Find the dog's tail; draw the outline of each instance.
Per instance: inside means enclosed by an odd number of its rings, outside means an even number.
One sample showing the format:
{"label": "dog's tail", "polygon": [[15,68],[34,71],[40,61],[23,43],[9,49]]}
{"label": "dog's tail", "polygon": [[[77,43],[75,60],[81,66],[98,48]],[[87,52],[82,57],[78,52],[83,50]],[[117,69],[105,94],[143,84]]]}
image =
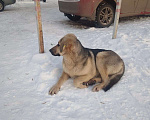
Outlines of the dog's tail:
{"label": "dog's tail", "polygon": [[120,80],[124,73],[125,69],[125,67],[123,67],[123,69],[122,73],[115,76],[110,80],[109,84],[104,87],[103,90],[106,92],[114,85]]}

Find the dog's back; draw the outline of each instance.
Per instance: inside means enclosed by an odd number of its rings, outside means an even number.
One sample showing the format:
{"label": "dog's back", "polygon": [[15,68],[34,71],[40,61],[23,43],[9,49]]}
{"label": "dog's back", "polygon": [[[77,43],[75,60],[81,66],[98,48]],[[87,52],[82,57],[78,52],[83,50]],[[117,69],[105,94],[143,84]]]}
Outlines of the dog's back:
{"label": "dog's back", "polygon": [[84,48],[90,51],[92,51],[95,60],[96,66],[100,74],[102,83],[104,82],[103,86],[101,86],[102,88],[105,92],[107,91],[120,80],[124,73],[125,69],[124,63],[120,57],[114,52],[110,50],[100,49],[94,49]]}

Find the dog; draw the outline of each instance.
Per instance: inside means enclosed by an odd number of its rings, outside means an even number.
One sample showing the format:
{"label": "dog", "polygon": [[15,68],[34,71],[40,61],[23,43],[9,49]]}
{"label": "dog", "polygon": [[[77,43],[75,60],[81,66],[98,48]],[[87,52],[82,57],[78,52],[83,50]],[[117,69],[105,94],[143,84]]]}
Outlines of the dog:
{"label": "dog", "polygon": [[125,66],[123,61],[118,54],[110,50],[100,49],[91,49],[83,47],[81,43],[74,34],[66,34],[58,43],[58,44],[49,50],[52,55],[57,56],[63,56],[63,71],[61,76],[56,84],[49,90],[49,94],[52,95],[57,94],[60,90],[61,87],[64,82],[70,78],[74,78],[73,83],[75,87],[80,88],[86,88],[90,85],[97,84],[93,87],[92,92],[97,92],[102,89],[106,92],[108,90],[115,84],[120,80],[123,75],[125,70]]}

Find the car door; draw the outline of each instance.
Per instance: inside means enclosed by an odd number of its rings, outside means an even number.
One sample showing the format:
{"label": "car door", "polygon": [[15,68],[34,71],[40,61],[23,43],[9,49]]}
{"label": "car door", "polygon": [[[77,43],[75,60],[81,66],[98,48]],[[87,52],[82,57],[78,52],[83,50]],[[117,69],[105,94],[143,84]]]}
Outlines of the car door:
{"label": "car door", "polygon": [[138,0],[122,0],[121,9],[121,14],[128,14],[136,12],[135,11],[135,9],[138,3]]}
{"label": "car door", "polygon": [[149,0],[139,0],[137,5],[136,8],[135,13],[140,13],[141,14],[145,12],[146,7],[147,3]]}
{"label": "car door", "polygon": [[145,11],[146,11],[146,14],[150,14],[150,0],[148,0],[147,3]]}

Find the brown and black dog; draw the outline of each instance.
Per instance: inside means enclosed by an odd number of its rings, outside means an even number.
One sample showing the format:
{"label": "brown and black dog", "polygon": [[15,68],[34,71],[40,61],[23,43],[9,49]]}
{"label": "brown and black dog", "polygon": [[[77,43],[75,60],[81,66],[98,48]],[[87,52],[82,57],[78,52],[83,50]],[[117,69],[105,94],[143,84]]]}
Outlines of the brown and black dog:
{"label": "brown and black dog", "polygon": [[82,88],[87,88],[89,84],[90,85],[97,83],[93,88],[92,92],[96,92],[102,89],[105,91],[109,90],[112,86],[118,82],[123,75],[124,73],[125,68],[123,60],[114,52],[110,50],[98,49],[94,49],[84,48],[80,42],[74,34],[67,34],[60,40],[56,46],[51,49],[50,50],[51,54],[55,56],[63,56],[63,72],[57,83],[50,89],[49,93],[50,95],[57,94],[61,87],[64,82],[70,77],[74,79],[73,82],[75,87]]}

